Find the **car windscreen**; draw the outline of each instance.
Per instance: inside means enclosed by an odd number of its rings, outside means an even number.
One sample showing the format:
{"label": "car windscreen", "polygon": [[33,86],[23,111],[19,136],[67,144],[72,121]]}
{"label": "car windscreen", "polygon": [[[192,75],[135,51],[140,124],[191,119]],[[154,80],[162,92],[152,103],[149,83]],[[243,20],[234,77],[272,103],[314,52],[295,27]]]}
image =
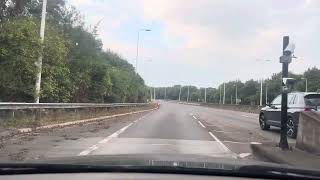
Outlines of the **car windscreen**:
{"label": "car windscreen", "polygon": [[320,94],[310,94],[305,96],[305,100],[306,106],[312,106],[312,107],[316,106],[316,107],[320,106]]}

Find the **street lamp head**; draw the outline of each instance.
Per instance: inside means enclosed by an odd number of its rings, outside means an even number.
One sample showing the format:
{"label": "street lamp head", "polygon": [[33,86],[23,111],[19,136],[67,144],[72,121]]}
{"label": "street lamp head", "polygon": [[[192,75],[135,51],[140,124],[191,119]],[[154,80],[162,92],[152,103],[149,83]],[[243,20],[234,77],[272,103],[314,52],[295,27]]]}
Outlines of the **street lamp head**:
{"label": "street lamp head", "polygon": [[152,30],[150,29],[140,29],[140,31],[147,31],[148,32]]}

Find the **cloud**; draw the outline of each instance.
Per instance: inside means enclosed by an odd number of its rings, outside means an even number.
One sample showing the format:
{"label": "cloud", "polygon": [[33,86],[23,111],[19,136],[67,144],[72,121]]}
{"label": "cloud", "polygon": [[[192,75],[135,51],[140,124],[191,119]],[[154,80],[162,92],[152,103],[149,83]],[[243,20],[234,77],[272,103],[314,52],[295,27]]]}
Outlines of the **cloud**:
{"label": "cloud", "polygon": [[[96,22],[99,18],[103,18],[103,24],[99,30],[103,41],[106,47],[114,48],[125,57],[129,59],[134,59],[135,53],[135,38],[124,40],[116,33],[126,27],[125,31],[131,31],[130,29],[138,28],[139,25],[131,26],[135,23],[142,26],[155,23],[161,25],[161,30],[154,29],[150,34],[155,33],[152,41],[145,40],[146,47],[141,45],[142,59],[151,56],[158,69],[163,68],[172,76],[179,71],[181,78],[192,76],[203,80],[201,81],[195,79],[193,83],[207,84],[211,81],[217,81],[237,79],[245,80],[252,78],[261,78],[261,71],[265,71],[265,76],[280,71],[281,67],[278,59],[281,54],[282,44],[282,36],[287,35],[296,43],[296,55],[300,58],[290,65],[290,70],[300,73],[308,67],[320,65],[317,56],[320,39],[317,35],[320,29],[320,1],[316,0],[244,0],[240,1],[228,0],[213,1],[209,0],[199,0],[195,1],[183,0],[119,0],[100,0],[90,1],[80,0],[79,7],[91,18],[89,22]],[[157,81],[170,81],[161,76],[150,73],[143,77],[153,84]],[[258,64],[255,59],[272,59],[271,63],[267,65]],[[163,46],[159,47],[154,44],[162,42]],[[147,65],[141,69],[154,67]],[[195,72],[189,76],[191,69]],[[213,79],[205,79],[206,75]],[[72,0],[75,4],[78,0]]]}

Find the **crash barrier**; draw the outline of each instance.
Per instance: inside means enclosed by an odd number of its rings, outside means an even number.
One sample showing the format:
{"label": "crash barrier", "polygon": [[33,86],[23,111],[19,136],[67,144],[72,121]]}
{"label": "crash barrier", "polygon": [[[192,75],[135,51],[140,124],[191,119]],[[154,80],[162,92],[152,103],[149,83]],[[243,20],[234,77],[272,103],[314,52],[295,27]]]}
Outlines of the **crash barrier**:
{"label": "crash barrier", "polygon": [[257,113],[257,115],[260,111],[261,107],[257,105],[243,105],[227,104],[222,104],[206,103],[201,103],[201,106],[206,106],[216,108],[229,110],[245,112],[252,113]]}
{"label": "crash barrier", "polygon": [[13,127],[17,128],[22,127],[36,127],[44,125],[59,123],[92,118],[111,115],[115,114],[131,112],[133,111],[151,108],[157,104],[149,103],[114,103],[110,104],[80,103],[0,103],[0,127]]}
{"label": "crash barrier", "polygon": [[309,151],[307,152],[315,153],[320,155],[320,113],[311,111],[309,112],[304,112],[300,113],[299,121],[297,138],[296,143],[296,147],[302,150]]}

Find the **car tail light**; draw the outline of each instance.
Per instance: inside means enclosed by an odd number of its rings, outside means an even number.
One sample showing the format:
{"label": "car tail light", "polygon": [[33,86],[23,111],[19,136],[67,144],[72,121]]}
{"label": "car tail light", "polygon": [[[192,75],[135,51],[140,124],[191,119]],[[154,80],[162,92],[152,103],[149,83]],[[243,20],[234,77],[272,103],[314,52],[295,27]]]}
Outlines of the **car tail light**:
{"label": "car tail light", "polygon": [[308,107],[306,107],[305,106],[304,111],[311,111],[312,108]]}

